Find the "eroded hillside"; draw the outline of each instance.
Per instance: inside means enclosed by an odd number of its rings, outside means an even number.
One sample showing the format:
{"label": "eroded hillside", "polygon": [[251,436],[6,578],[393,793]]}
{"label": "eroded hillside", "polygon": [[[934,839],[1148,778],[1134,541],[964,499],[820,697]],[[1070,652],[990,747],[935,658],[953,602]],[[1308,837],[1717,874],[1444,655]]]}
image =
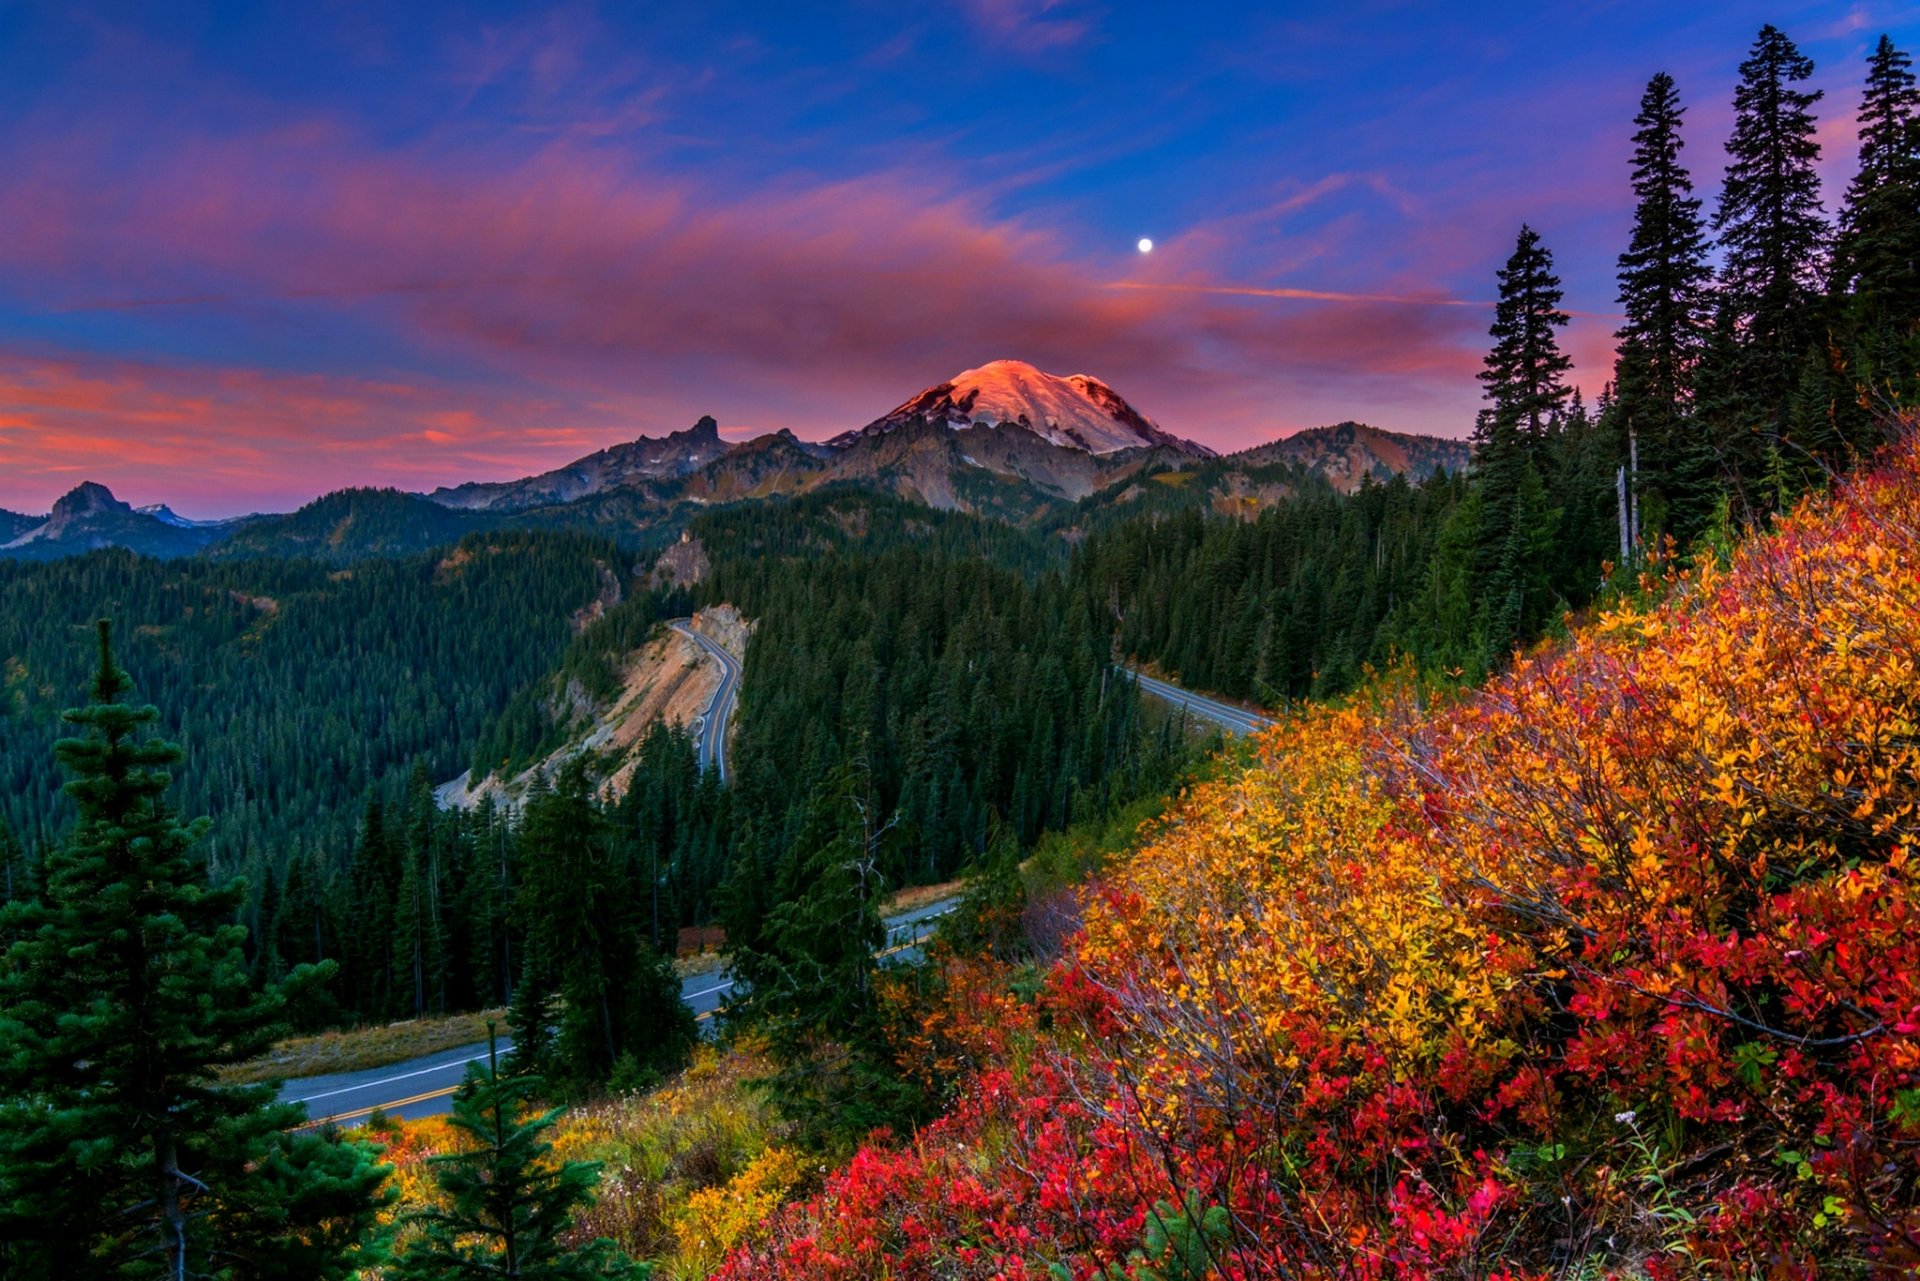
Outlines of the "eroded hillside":
{"label": "eroded hillside", "polygon": [[[637,762],[637,749],[649,729],[659,723],[684,728],[694,726],[707,711],[721,685],[722,665],[693,639],[667,626],[656,627],[648,640],[617,663],[618,689],[610,698],[595,699],[576,681],[565,682],[554,697],[566,704],[554,710],[574,727],[566,742],[528,766],[505,774],[497,771],[475,780],[471,769],[435,790],[441,807],[473,809],[488,801],[499,807],[517,808],[538,780],[551,780],[565,763],[588,753],[604,799],[614,800],[623,795]],[[732,605],[723,604],[695,612],[691,626],[739,659],[743,657],[751,627]]]}

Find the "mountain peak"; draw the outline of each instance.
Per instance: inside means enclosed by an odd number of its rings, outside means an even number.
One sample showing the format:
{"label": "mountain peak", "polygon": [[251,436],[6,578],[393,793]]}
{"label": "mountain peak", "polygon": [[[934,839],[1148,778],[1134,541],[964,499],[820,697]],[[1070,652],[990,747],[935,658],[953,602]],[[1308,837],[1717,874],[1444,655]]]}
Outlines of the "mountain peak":
{"label": "mountain peak", "polygon": [[132,510],[128,505],[120,502],[107,487],[99,483],[89,481],[81,483],[54,503],[50,518],[54,522],[77,519],[119,509]]}
{"label": "mountain peak", "polygon": [[1087,374],[1055,376],[1017,359],[999,359],[966,371],[945,382],[929,387],[881,418],[832,442],[841,446],[863,436],[883,435],[915,419],[938,423],[957,429],[978,425],[1021,428],[1056,446],[1080,450],[1098,456],[1130,449],[1164,447],[1195,456],[1209,456],[1211,451],[1165,432],[1100,379]]}

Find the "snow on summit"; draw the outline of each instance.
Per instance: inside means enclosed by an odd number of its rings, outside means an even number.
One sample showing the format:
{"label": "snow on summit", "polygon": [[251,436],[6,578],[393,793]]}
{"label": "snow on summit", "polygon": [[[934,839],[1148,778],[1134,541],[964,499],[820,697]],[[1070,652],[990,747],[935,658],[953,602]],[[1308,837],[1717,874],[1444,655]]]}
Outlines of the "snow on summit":
{"label": "snow on summit", "polygon": [[943,421],[956,428],[979,424],[1022,427],[1054,445],[1102,455],[1135,448],[1168,447],[1194,455],[1209,455],[1211,451],[1165,432],[1101,380],[1081,373],[1063,377],[1047,373],[1023,361],[1003,359],[964,372],[946,382],[930,387],[867,426],[832,443],[845,445],[857,436],[883,434],[913,419]]}

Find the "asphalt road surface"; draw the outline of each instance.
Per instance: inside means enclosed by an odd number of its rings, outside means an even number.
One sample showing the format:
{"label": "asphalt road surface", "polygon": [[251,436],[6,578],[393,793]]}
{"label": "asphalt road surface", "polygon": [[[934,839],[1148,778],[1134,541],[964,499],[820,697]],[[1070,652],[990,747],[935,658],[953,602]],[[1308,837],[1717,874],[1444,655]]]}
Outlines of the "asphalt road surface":
{"label": "asphalt road surface", "polygon": [[1251,734],[1266,729],[1275,723],[1272,719],[1240,707],[1187,691],[1177,686],[1131,669],[1127,669],[1143,691],[1192,714],[1215,724],[1232,734]]}
{"label": "asphalt road surface", "polygon": [[[449,1097],[463,1080],[469,1063],[486,1061],[489,1047],[483,1042],[447,1050],[379,1068],[287,1081],[280,1092],[281,1101],[305,1103],[312,1124],[330,1121],[347,1126],[363,1122],[376,1107],[393,1117],[412,1119],[442,1113],[449,1109]],[[939,918],[951,912],[958,901],[950,897],[887,919],[888,943],[878,955],[887,963],[911,963],[920,959],[919,943],[935,930]],[[723,971],[683,979],[682,997],[705,1029],[729,996],[735,984]],[[511,1049],[511,1039],[501,1036],[497,1049],[503,1058]]]}
{"label": "asphalt road surface", "polygon": [[690,618],[670,621],[670,626],[693,641],[722,666],[722,681],[702,716],[697,745],[697,759],[702,770],[715,769],[722,784],[728,781],[726,733],[736,706],[742,675],[740,662],[721,645],[693,629]]}

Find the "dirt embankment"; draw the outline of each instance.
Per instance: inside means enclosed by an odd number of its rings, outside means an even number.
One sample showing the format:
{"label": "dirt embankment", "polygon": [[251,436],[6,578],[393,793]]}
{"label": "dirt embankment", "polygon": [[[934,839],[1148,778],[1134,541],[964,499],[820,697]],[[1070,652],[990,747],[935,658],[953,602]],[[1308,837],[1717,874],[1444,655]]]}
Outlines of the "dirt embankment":
{"label": "dirt embankment", "polygon": [[738,660],[743,660],[752,626],[731,604],[722,604],[695,612],[692,622],[694,629],[718,643]]}
{"label": "dirt embankment", "polygon": [[[506,779],[494,774],[478,781],[465,773],[435,791],[440,804],[448,808],[475,808],[488,798],[498,807],[518,808],[537,779],[553,777],[566,762],[586,751],[595,755],[603,796],[613,800],[623,795],[637,765],[637,747],[655,722],[688,727],[705,712],[721,684],[721,664],[687,636],[662,626],[644,646],[628,655],[621,667],[622,687],[604,706],[582,709],[592,718],[572,740],[536,764]],[[721,605],[696,614],[694,627],[738,657],[743,655],[750,626],[731,605]]]}

